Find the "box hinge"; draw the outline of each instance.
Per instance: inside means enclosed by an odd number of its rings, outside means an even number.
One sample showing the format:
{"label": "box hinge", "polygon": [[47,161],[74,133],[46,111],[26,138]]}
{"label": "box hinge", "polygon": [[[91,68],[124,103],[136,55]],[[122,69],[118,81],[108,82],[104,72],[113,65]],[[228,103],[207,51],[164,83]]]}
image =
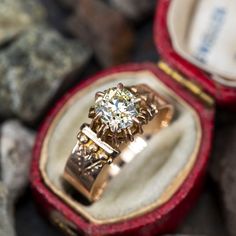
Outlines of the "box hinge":
{"label": "box hinge", "polygon": [[198,85],[182,76],[180,73],[173,69],[166,63],[162,61],[160,61],[156,64],[159,68],[173,79],[179,83],[188,90],[192,93],[197,97],[203,101],[206,105],[210,107],[214,106],[214,99],[208,94]]}

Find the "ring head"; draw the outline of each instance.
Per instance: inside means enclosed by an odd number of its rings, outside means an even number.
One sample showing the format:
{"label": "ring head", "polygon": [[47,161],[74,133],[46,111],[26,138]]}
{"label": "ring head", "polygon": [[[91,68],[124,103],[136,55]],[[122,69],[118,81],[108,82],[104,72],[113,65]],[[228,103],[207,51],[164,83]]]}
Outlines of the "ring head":
{"label": "ring head", "polygon": [[98,96],[95,102],[95,113],[100,114],[100,118],[101,122],[109,127],[112,132],[120,132],[125,129],[133,126],[133,119],[138,116],[139,112],[139,103],[137,103],[137,97],[130,90],[120,85],[119,86],[112,88],[106,90]]}

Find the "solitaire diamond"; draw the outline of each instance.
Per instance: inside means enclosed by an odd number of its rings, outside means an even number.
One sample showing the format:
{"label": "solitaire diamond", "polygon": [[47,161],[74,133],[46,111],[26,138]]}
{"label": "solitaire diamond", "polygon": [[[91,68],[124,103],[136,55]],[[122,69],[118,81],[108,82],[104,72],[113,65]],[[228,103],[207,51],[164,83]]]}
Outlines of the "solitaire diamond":
{"label": "solitaire diamond", "polygon": [[133,125],[133,118],[137,116],[138,114],[139,106],[136,101],[137,97],[127,89],[125,88],[111,88],[105,91],[103,96],[98,98],[95,103],[95,110],[96,114],[101,113],[101,121],[109,126],[112,132],[119,132],[123,129],[130,127]]}

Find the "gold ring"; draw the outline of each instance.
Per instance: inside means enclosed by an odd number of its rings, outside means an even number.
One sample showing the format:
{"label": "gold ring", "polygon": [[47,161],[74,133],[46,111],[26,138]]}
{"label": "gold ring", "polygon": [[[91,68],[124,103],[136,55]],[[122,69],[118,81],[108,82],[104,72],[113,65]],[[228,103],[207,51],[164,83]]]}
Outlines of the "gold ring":
{"label": "gold ring", "polygon": [[119,83],[116,87],[110,88],[102,92],[97,92],[95,96],[95,104],[89,109],[89,116],[92,120],[90,124],[83,124],[81,127],[77,137],[77,142],[66,164],[64,172],[64,179],[68,182],[91,202],[98,200],[101,196],[110,179],[118,174],[124,164],[129,162],[147,146],[148,140],[162,128],[167,127],[173,116],[173,106],[164,99],[156,92],[146,85],[142,84],[126,87]]}

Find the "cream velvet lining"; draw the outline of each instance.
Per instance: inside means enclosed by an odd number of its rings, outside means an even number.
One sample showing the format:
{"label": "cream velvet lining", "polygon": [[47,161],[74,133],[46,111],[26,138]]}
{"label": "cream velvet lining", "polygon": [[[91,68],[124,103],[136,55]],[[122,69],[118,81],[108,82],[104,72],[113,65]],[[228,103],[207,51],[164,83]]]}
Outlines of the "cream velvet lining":
{"label": "cream velvet lining", "polygon": [[174,48],[180,55],[192,63],[211,74],[213,79],[225,85],[235,87],[236,85],[236,59],[235,55],[236,51],[235,43],[236,37],[235,25],[236,3],[234,0],[172,0],[171,2],[167,20],[168,28]]}
{"label": "cream velvet lining", "polygon": [[[43,144],[40,166],[44,180],[51,190],[52,190],[77,211],[90,220],[100,223],[107,223],[131,217],[145,212],[166,202],[176,191],[187,176],[195,162],[199,146],[201,135],[201,131],[198,117],[194,110],[158,80],[151,72],[145,71],[139,72],[126,72],[110,75],[98,81],[79,92],[66,104],[67,108],[58,115],[51,128]],[[145,83],[167,98],[176,107],[175,116],[172,123],[169,127],[162,130],[152,138],[147,147],[130,163],[123,168],[120,174],[111,181],[106,189],[102,199],[89,206],[83,205],[69,195],[63,187],[61,176],[67,159],[76,141],[76,135],[80,125],[84,122],[89,122],[87,116],[88,110],[94,99],[94,95],[96,91],[102,91],[107,88],[115,86],[119,81],[127,85]]]}

